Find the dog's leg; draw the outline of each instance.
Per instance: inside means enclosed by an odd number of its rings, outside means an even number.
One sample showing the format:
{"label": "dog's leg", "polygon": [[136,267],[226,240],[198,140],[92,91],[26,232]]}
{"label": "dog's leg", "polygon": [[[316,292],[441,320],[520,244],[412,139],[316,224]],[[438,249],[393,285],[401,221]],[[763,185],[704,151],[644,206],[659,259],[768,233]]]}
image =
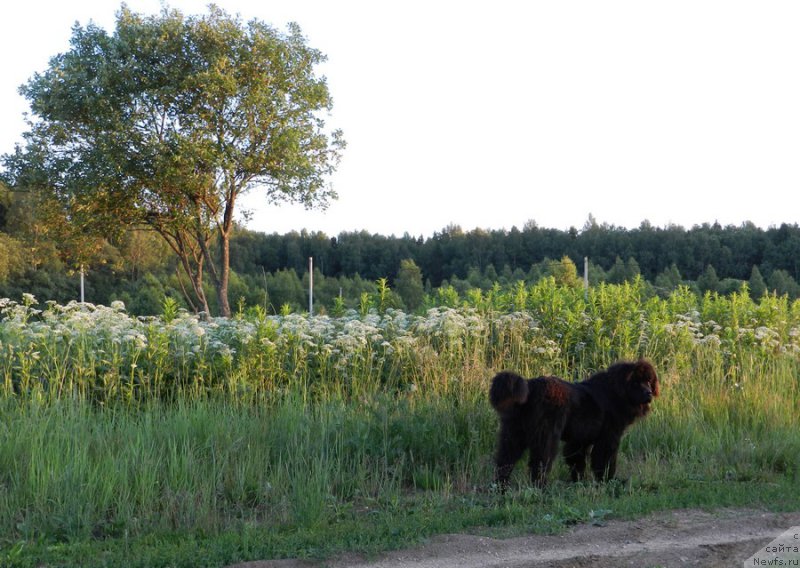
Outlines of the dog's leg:
{"label": "dog's leg", "polygon": [[616,471],[616,464],[617,456],[620,440],[620,436],[610,436],[596,442],[592,450],[591,457],[591,466],[596,479],[603,481],[613,479]]}
{"label": "dog's leg", "polygon": [[584,444],[575,442],[567,442],[564,447],[564,458],[570,470],[571,480],[575,482],[582,480],[585,476],[586,464],[589,447]]}
{"label": "dog's leg", "polygon": [[505,491],[508,486],[510,477],[516,463],[522,456],[525,449],[520,436],[510,430],[507,425],[502,424],[498,440],[498,446],[495,461],[496,465],[495,480],[501,491]]}
{"label": "dog's leg", "polygon": [[538,487],[544,487],[547,483],[547,477],[558,453],[558,446],[560,439],[560,431],[549,431],[538,440],[531,444],[530,451],[529,462],[530,474],[532,483]]}

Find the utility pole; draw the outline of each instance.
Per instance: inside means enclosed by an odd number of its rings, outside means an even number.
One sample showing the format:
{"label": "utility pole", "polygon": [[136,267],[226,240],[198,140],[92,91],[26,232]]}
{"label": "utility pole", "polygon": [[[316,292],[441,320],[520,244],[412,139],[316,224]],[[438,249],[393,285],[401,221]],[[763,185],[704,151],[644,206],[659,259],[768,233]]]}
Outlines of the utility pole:
{"label": "utility pole", "polygon": [[80,302],[82,305],[85,301],[85,297],[84,276],[84,265],[80,264]]}
{"label": "utility pole", "polygon": [[309,316],[313,315],[313,257],[309,257]]}
{"label": "utility pole", "polygon": [[584,257],[584,284],[585,300],[589,301],[588,300],[589,277],[588,276],[588,257]]}

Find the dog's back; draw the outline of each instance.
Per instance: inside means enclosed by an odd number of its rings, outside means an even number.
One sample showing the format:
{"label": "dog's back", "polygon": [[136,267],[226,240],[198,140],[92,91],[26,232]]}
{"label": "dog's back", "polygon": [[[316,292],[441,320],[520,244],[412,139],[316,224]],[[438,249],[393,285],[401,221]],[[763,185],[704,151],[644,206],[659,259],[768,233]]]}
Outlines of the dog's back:
{"label": "dog's back", "polygon": [[551,376],[543,376],[531,379],[526,379],[510,371],[502,371],[493,378],[489,392],[489,399],[495,410],[501,415],[518,406],[527,405],[537,407],[554,407],[560,409],[568,406],[572,388],[571,384],[557,377]]}

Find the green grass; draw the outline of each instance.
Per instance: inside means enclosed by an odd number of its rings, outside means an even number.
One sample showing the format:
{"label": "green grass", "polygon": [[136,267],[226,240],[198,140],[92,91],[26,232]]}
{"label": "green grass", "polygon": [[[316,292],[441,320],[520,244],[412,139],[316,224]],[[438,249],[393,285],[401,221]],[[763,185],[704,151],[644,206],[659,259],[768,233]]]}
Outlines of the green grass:
{"label": "green grass", "polygon": [[[215,323],[206,328],[187,317],[176,318],[180,327],[155,321],[141,326],[123,314],[101,312],[88,327],[83,311],[43,314],[15,309],[0,324],[0,566],[220,566],[245,560],[291,557],[326,557],[348,550],[370,554],[415,543],[440,532],[474,532],[502,536],[532,532],[555,532],[577,522],[600,522],[674,508],[758,507],[800,511],[800,417],[798,337],[800,307],[773,296],[754,303],[744,296],[696,298],[680,290],[667,299],[645,298],[635,286],[599,287],[589,295],[544,283],[512,298],[526,312],[499,316],[491,305],[438,313],[410,322],[398,313],[312,322],[296,316]],[[515,473],[511,491],[502,497],[492,490],[492,456],[498,422],[485,397],[491,375],[502,367],[530,375],[550,371],[575,379],[619,357],[648,356],[658,368],[663,390],[649,418],[634,426],[623,441],[618,472],[624,482],[571,484],[560,461],[545,491],[531,488],[522,462]]]}
{"label": "green grass", "polygon": [[40,404],[6,400],[3,406],[0,475],[0,564],[14,566],[218,566],[248,559],[290,557],[325,557],[348,549],[369,553],[412,544],[438,532],[477,531],[497,535],[557,531],[573,523],[631,517],[666,508],[752,506],[779,509],[800,508],[796,487],[800,463],[800,439],[793,416],[779,401],[797,381],[791,365],[761,379],[772,384],[752,394],[764,403],[755,412],[747,391],[727,399],[717,377],[687,380],[665,373],[663,394],[650,417],[634,427],[624,441],[619,471],[626,482],[570,485],[562,463],[554,473],[554,484],[543,492],[530,488],[521,463],[511,493],[503,497],[491,492],[491,463],[496,421],[483,399],[382,394],[366,400],[330,400],[309,405],[292,395],[267,407],[241,406],[222,399],[151,403],[138,409],[93,407],[77,399]]}

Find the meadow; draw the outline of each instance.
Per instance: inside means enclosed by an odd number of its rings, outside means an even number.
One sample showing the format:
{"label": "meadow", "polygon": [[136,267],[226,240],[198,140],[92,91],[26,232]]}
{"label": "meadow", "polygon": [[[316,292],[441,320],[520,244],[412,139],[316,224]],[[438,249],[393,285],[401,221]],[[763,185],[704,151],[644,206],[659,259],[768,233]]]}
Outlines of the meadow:
{"label": "meadow", "polygon": [[[800,510],[796,486],[800,469],[800,303],[770,294],[753,301],[745,289],[725,297],[712,293],[700,297],[681,287],[665,298],[650,295],[641,281],[581,289],[558,286],[551,277],[534,284],[458,296],[452,288],[438,291],[423,314],[407,314],[384,306],[379,298],[364,298],[361,309],[331,316],[295,314],[269,316],[260,308],[243,310],[231,319],[202,319],[166,302],[160,317],[130,317],[121,303],[103,306],[0,300],[0,566],[219,566],[247,559],[326,556],[348,550],[370,553],[408,544],[440,532],[477,531],[495,535],[557,531],[575,522],[602,522],[669,508],[749,507]],[[528,375],[555,374],[576,381],[617,359],[647,356],[658,369],[663,391],[648,418],[633,428],[623,441],[618,472],[623,481],[571,485],[560,463],[545,491],[531,488],[520,466],[511,493],[499,496],[492,486],[492,456],[497,423],[486,397],[490,377],[502,368]]]}

